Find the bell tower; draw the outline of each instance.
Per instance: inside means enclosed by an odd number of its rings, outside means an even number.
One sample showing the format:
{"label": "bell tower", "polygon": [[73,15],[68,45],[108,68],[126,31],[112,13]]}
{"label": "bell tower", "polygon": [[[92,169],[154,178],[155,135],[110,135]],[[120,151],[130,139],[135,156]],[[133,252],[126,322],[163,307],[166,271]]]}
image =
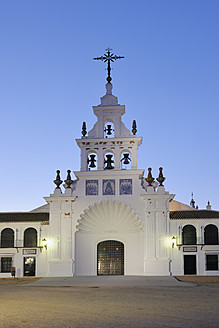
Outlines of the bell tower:
{"label": "bell tower", "polygon": [[100,171],[105,170],[116,170],[137,169],[137,155],[138,147],[142,142],[142,138],[136,136],[137,129],[135,120],[133,121],[132,130],[132,135],[128,129],[127,129],[122,121],[122,116],[125,112],[125,106],[118,103],[117,97],[112,94],[113,86],[111,82],[112,79],[110,75],[111,68],[110,63],[117,59],[125,58],[120,56],[117,56],[110,52],[111,49],[107,48],[107,52],[104,56],[95,58],[97,60],[102,60],[108,63],[108,67],[107,68],[108,72],[106,88],[106,94],[101,99],[101,103],[97,106],[93,106],[93,111],[97,119],[97,121],[91,130],[87,134],[86,127],[86,123],[83,121],[82,130],[82,135],[81,139],[77,139],[76,141],[81,150],[81,171],[90,171],[96,170]]}

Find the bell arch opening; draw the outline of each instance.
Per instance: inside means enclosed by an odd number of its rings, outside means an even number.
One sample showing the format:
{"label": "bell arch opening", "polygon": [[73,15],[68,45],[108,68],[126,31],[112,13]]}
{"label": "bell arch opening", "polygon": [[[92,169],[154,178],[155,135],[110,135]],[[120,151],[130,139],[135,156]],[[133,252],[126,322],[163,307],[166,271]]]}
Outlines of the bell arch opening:
{"label": "bell arch opening", "polygon": [[111,121],[106,121],[106,123],[104,125],[104,138],[114,138],[114,123]]}
{"label": "bell arch opening", "polygon": [[104,170],[109,170],[114,169],[115,164],[114,157],[114,153],[112,152],[106,152],[104,156]]}
{"label": "bell arch opening", "polygon": [[123,151],[121,154],[120,165],[121,169],[131,169],[131,153],[128,151]]}
{"label": "bell arch opening", "polygon": [[97,170],[98,162],[98,158],[97,154],[93,151],[94,152],[89,152],[87,158],[87,170],[89,171],[93,170]]}
{"label": "bell arch opening", "polygon": [[98,242],[97,249],[97,275],[124,275],[124,244],[121,242],[114,240],[106,240],[99,243]]}

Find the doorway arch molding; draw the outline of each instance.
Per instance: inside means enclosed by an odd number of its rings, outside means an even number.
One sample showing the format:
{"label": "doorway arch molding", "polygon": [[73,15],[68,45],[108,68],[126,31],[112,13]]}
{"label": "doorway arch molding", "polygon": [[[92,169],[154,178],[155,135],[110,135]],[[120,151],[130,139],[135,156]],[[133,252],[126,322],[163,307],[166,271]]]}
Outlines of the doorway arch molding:
{"label": "doorway arch molding", "polygon": [[142,226],[141,221],[137,213],[126,204],[122,202],[109,200],[107,201],[102,201],[99,203],[94,203],[94,205],[88,207],[80,216],[77,227],[78,231],[81,231],[91,233],[126,233],[137,232],[142,230]]}

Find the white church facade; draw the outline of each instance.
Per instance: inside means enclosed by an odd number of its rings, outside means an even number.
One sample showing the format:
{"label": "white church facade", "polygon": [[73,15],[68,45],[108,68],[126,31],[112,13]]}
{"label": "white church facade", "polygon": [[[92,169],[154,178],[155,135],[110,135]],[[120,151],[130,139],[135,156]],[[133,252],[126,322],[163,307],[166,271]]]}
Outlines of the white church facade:
{"label": "white church facade", "polygon": [[[195,209],[192,202],[190,206],[174,201],[174,195],[165,190],[162,168],[158,172],[154,172],[149,168],[145,178],[143,169],[138,169],[138,148],[142,142],[142,138],[137,136],[136,122],[134,120],[131,133],[122,122],[122,117],[125,113],[125,106],[119,104],[117,99],[112,93],[112,85],[109,79],[106,88],[106,93],[101,99],[101,104],[92,108],[97,120],[91,131],[87,132],[85,121],[82,128],[82,137],[76,141],[81,153],[80,171],[74,171],[75,180],[71,180],[71,170],[67,171],[67,179],[62,183],[59,170],[54,181],[56,185],[54,193],[45,198],[46,204],[41,207],[29,212],[0,213],[0,277],[7,277],[11,275],[11,269],[15,268],[17,277],[28,276],[84,276],[107,275],[180,275],[188,274],[209,275],[219,275],[218,259],[219,255],[218,230],[219,226],[219,211],[212,211],[209,203],[206,210]],[[152,178],[156,173],[157,179]]]}

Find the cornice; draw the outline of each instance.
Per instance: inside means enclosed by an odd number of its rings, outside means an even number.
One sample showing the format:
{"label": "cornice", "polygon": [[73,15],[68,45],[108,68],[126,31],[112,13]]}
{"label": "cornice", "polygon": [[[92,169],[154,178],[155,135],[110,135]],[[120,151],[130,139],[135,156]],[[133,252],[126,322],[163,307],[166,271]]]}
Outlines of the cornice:
{"label": "cornice", "polygon": [[128,143],[133,143],[137,142],[137,145],[140,146],[142,142],[142,137],[138,137],[133,135],[131,135],[127,137],[109,138],[89,138],[87,137],[79,139],[75,139],[79,147],[81,145],[85,147],[93,145],[96,146],[100,145],[109,146],[119,146],[123,144],[123,143],[127,144]]}

